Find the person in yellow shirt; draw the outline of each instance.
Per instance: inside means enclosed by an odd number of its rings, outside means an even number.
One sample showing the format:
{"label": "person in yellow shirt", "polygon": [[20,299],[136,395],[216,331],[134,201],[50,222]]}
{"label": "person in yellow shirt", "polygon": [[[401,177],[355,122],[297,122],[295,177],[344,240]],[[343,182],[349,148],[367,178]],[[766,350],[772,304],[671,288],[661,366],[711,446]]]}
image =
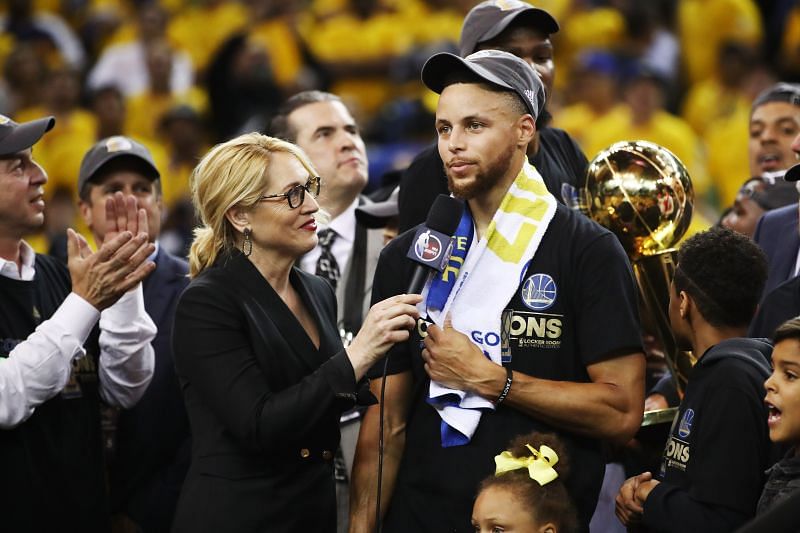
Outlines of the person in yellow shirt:
{"label": "person in yellow shirt", "polygon": [[126,103],[127,110],[125,130],[130,136],[145,139],[154,139],[158,137],[157,126],[162,115],[173,106],[178,103],[185,103],[192,106],[201,111],[207,108],[207,97],[204,91],[194,86],[183,92],[174,92],[171,87],[170,80],[174,56],[171,46],[164,40],[150,44],[146,51],[148,72],[150,81],[148,90],[129,98]]}
{"label": "person in yellow shirt", "polygon": [[624,92],[624,105],[617,108],[602,119],[594,123],[586,135],[583,148],[590,159],[613,143],[624,140],[647,140],[663,146],[674,153],[686,167],[692,179],[696,194],[702,196],[709,188],[699,140],[689,125],[682,119],[669,113],[664,109],[665,95],[665,81],[645,66],[637,66],[626,85]]}
{"label": "person in yellow shirt", "polygon": [[575,89],[576,102],[556,112],[553,125],[566,131],[581,145],[585,144],[586,137],[593,128],[595,123],[612,113],[621,105],[618,98],[618,88],[617,77],[620,73],[616,58],[609,52],[598,50],[593,50],[580,55],[578,68],[573,73],[571,84]]}

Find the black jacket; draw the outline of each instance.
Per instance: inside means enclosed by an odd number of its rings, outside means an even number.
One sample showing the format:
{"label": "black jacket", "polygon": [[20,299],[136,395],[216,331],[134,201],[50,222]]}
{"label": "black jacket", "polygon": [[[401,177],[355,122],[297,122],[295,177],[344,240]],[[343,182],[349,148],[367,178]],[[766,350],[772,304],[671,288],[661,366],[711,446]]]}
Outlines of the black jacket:
{"label": "black jacket", "polygon": [[670,433],[658,477],[662,482],[651,491],[644,505],[644,523],[651,531],[668,532],[715,532],[732,531],[754,515],[764,480],[764,472],[772,463],[773,455],[768,433],[766,408],[763,401],[765,393],[763,383],[770,374],[769,358],[773,347],[762,339],[731,338],[723,341],[706,351],[692,370],[684,397]]}

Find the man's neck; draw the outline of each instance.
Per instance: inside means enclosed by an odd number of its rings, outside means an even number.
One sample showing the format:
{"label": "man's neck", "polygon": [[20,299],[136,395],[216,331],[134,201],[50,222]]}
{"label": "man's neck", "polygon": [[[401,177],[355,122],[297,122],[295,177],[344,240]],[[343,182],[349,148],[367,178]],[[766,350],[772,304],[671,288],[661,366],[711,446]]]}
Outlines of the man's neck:
{"label": "man's neck", "polygon": [[707,322],[703,321],[702,323],[697,325],[693,330],[692,348],[694,356],[699,360],[706,352],[707,350],[725,340],[732,338],[747,336],[747,327],[716,327],[711,325]]}
{"label": "man's neck", "polygon": [[8,261],[12,261],[17,264],[18,268],[21,264],[21,239],[9,237],[0,237],[0,257]]}
{"label": "man's neck", "polygon": [[348,209],[358,197],[358,193],[355,194],[350,193],[321,198],[320,206],[330,215],[331,220],[336,218]]}

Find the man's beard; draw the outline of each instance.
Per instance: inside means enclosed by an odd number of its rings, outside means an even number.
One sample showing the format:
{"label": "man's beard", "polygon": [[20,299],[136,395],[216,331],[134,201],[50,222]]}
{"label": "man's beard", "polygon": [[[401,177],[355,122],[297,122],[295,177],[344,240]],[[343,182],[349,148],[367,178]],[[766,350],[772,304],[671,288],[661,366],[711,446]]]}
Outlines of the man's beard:
{"label": "man's beard", "polygon": [[504,152],[489,163],[485,171],[478,171],[472,180],[457,180],[452,177],[446,167],[445,170],[448,181],[448,189],[457,197],[465,200],[469,200],[487,193],[493,189],[508,173],[512,163],[514,147],[509,145]]}

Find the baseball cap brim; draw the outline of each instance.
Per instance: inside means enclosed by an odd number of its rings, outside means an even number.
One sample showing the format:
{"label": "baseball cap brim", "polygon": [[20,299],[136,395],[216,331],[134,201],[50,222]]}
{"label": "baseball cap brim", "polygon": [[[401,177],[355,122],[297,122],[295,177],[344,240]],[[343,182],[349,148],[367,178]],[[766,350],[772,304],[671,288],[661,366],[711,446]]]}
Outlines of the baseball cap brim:
{"label": "baseball cap brim", "polygon": [[784,180],[793,182],[800,181],[800,162],[787,170],[784,176]]}
{"label": "baseball cap brim", "polygon": [[10,155],[28,149],[38,142],[46,132],[50,131],[55,126],[55,118],[51,116],[23,123],[17,124],[4,138],[0,139],[0,155]]}
{"label": "baseball cap brim", "polygon": [[506,82],[478,64],[472,62],[468,62],[464,59],[454,54],[448,53],[439,53],[429,58],[423,66],[421,76],[423,83],[430,89],[440,95],[451,76],[456,73],[471,73],[490,83],[511,91],[516,91],[513,87]]}
{"label": "baseball cap brim", "polygon": [[398,193],[398,189],[396,186],[392,193],[386,200],[362,205],[356,208],[356,217],[359,222],[368,228],[377,228],[384,227],[389,218],[399,216]]}

